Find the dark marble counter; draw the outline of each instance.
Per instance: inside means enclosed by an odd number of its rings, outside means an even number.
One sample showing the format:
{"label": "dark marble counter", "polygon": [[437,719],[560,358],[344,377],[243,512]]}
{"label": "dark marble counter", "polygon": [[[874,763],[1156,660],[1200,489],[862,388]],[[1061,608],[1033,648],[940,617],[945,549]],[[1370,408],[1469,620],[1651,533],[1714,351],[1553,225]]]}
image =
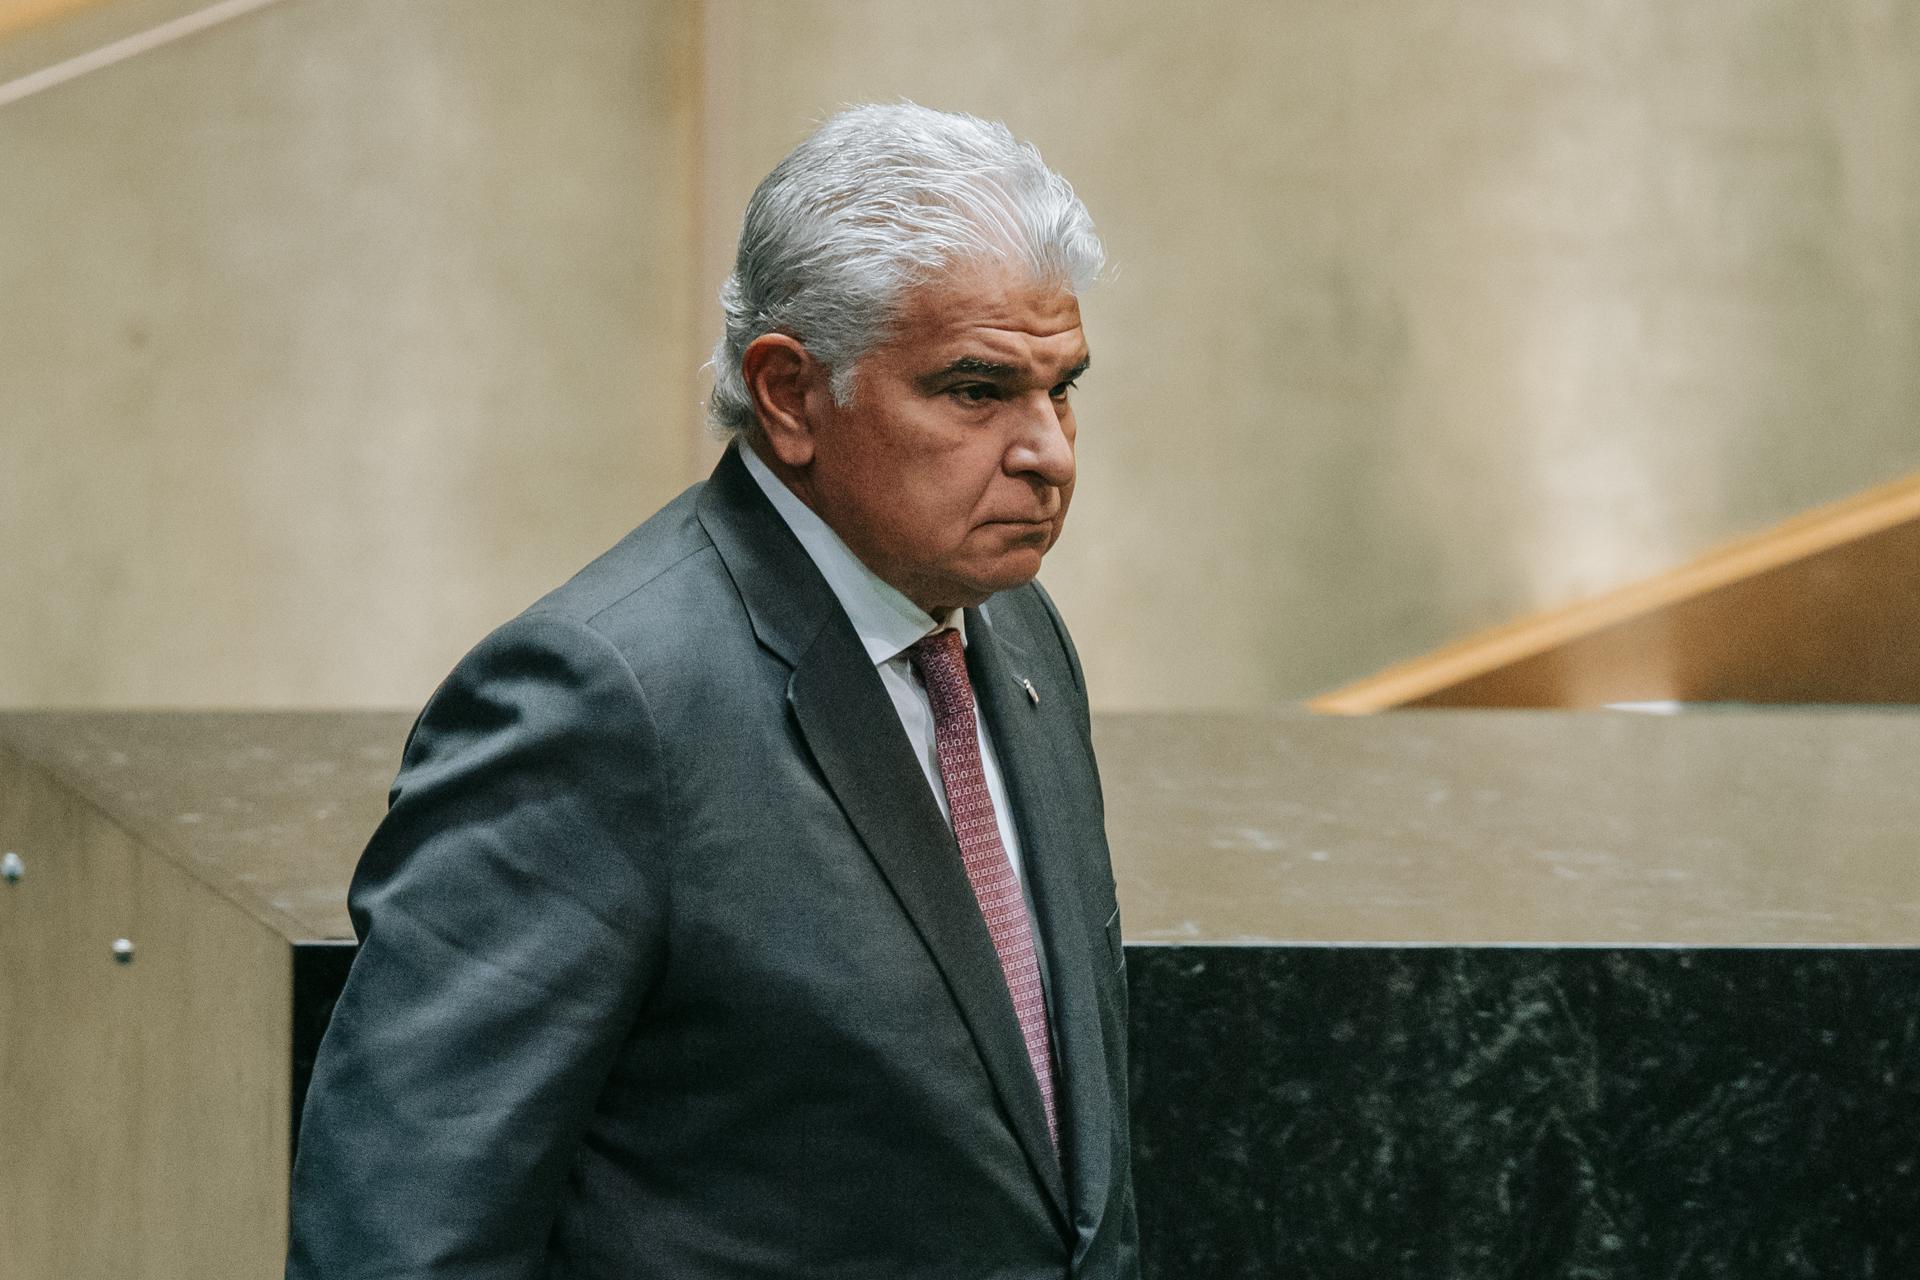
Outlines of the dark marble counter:
{"label": "dark marble counter", "polygon": [[352,940],[345,893],[354,864],[382,813],[412,715],[400,712],[144,711],[136,712],[0,712],[0,750],[12,751],[50,772],[142,842],[163,851],[293,942]]}
{"label": "dark marble counter", "polygon": [[1193,716],[1105,717],[1097,727],[1130,953],[1137,1192],[1150,1277],[1618,1279],[1920,1276],[1920,715],[1905,713],[1567,714],[1412,713],[1360,720]]}
{"label": "dark marble counter", "polygon": [[1768,712],[1667,716],[1516,711],[1399,713],[1350,719],[1289,715],[1108,715],[1095,720],[1120,897],[1129,943],[1256,944],[1335,942],[1469,944],[1916,945],[1920,933],[1920,711],[1869,713]]}
{"label": "dark marble counter", "polygon": [[[1350,719],[1276,714],[1107,714],[1096,718],[1117,879],[1129,944],[1260,944],[1318,942],[1905,946],[1920,938],[1920,713],[1780,713],[1655,717],[1620,713],[1426,712]],[[140,837],[176,851],[204,874],[309,939],[350,938],[343,894],[354,860],[380,814],[411,716],[403,712],[0,712],[0,745],[51,769]]]}
{"label": "dark marble counter", "polygon": [[1920,951],[1841,948],[1277,947],[1149,947],[1131,951],[1136,1186],[1149,1276],[1497,1280],[1749,1280],[1920,1276]]}
{"label": "dark marble counter", "polygon": [[[1251,1276],[1474,1280],[1920,1276],[1920,715],[1909,713],[1686,715],[1430,712],[1347,720],[1298,715],[1101,715],[1096,723],[1132,981],[1136,1175],[1149,1280]],[[0,746],[55,774],[134,835],[191,868],[296,942],[295,1092],[348,958],[344,886],[379,814],[409,719],[404,713],[0,713]]]}

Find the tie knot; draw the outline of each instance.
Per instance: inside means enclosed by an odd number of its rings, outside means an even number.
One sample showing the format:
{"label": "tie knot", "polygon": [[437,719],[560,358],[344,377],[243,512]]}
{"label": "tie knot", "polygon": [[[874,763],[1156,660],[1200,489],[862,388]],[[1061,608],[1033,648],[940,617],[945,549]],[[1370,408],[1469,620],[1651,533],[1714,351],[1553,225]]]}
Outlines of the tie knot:
{"label": "tie knot", "polygon": [[948,673],[956,669],[964,672],[965,666],[963,642],[958,631],[950,627],[943,627],[923,637],[910,646],[908,652],[910,662],[925,680],[929,673]]}
{"label": "tie knot", "polygon": [[946,694],[971,689],[966,674],[963,642],[958,631],[949,627],[932,632],[909,647],[908,654],[910,663],[928,690],[937,697]]}
{"label": "tie knot", "polygon": [[909,646],[910,660],[916,664],[931,663],[949,664],[955,661],[963,661],[964,648],[959,632],[953,627],[940,627]]}

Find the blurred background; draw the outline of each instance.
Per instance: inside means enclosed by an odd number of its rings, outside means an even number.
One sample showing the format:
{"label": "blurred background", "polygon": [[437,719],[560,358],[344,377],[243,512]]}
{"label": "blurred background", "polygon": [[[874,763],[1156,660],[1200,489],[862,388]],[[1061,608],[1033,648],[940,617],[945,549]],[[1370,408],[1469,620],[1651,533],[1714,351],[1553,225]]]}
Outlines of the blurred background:
{"label": "blurred background", "polygon": [[[1910,0],[949,0],[0,0],[0,1277],[277,1275],[301,1098],[353,949],[344,888],[389,784],[409,717],[463,652],[708,471],[719,451],[702,426],[721,284],[751,187],[816,122],[846,102],[903,98],[1004,120],[1077,185],[1109,245],[1111,276],[1083,302],[1096,367],[1078,394],[1081,478],[1072,521],[1044,571],[1088,667],[1127,946],[1135,1166],[1149,1276],[1920,1276],[1920,789],[1920,5]],[[1300,715],[1406,706],[1795,705],[1739,715]]]}
{"label": "blurred background", "polygon": [[1486,627],[1660,574],[1722,541],[1920,468],[1920,14],[1903,0],[1533,0],[1159,4],[1136,0],[914,4],[893,0],[105,0],[15,0],[0,9],[0,706],[417,706],[462,651],[706,472],[717,452],[701,425],[718,290],[751,186],[814,122],[844,102],[901,97],[1005,120],[1077,185],[1108,243],[1113,277],[1084,302],[1097,367],[1081,397],[1081,481],[1073,521],[1043,576],[1072,623],[1102,709],[1228,707],[1302,699]]}

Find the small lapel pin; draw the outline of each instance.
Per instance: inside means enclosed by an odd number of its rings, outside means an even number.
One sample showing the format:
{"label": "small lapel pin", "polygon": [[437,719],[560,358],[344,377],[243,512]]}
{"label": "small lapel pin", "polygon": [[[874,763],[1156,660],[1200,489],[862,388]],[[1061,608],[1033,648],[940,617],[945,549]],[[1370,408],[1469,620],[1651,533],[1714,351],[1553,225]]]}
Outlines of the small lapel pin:
{"label": "small lapel pin", "polygon": [[1031,702],[1037,707],[1040,702],[1040,696],[1037,690],[1029,679],[1022,677],[1018,680],[1025,691]]}

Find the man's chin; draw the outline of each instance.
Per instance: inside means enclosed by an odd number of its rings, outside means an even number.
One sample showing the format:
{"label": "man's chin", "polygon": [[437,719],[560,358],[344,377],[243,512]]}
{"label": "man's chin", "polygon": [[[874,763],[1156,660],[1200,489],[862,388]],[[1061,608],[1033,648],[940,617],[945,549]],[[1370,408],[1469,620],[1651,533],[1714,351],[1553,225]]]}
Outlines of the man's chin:
{"label": "man's chin", "polygon": [[950,582],[942,589],[926,598],[909,593],[909,598],[935,620],[943,619],[953,609],[977,607],[994,595],[1023,586],[1032,581],[1037,573],[1027,573],[1022,575],[1002,575],[989,580],[971,579],[965,582]]}
{"label": "man's chin", "polygon": [[977,603],[991,595],[1025,586],[1038,577],[1044,552],[1041,548],[1034,548],[1025,553],[1005,556],[987,572],[983,572],[974,584],[979,590]]}

